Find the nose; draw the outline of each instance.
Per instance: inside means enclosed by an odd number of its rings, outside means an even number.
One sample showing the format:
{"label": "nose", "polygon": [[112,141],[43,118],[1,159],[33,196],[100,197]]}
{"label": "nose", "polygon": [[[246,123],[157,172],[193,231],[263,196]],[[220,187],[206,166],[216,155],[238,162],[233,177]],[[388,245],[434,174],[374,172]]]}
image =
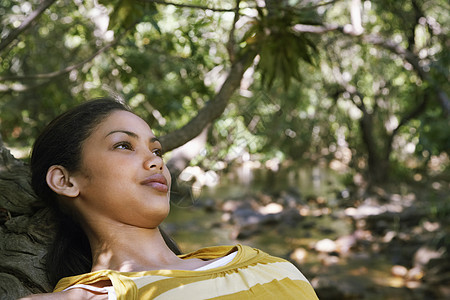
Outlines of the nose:
{"label": "nose", "polygon": [[154,169],[159,170],[163,170],[164,163],[162,158],[154,153],[152,151],[149,156],[144,160],[144,168],[148,170]]}

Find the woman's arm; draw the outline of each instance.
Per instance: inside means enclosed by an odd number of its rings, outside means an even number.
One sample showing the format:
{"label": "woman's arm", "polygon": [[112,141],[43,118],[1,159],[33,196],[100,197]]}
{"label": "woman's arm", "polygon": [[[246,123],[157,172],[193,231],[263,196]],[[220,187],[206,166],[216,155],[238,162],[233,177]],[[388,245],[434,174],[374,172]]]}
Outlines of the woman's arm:
{"label": "woman's arm", "polygon": [[96,291],[91,291],[80,288],[74,288],[69,290],[55,293],[37,294],[27,296],[18,300],[55,300],[59,299],[66,300],[78,300],[82,299],[91,300],[108,300],[108,295],[104,293],[94,292]]}

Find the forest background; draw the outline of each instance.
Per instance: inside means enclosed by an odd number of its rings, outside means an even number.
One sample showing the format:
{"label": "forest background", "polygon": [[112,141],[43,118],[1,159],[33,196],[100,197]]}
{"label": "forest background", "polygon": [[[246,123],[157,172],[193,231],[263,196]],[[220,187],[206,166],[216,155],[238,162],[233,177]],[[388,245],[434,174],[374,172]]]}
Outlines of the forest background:
{"label": "forest background", "polygon": [[[268,234],[257,245],[297,263],[314,285],[320,298],[387,299],[443,298],[449,295],[450,266],[448,262],[450,243],[448,238],[450,202],[449,65],[449,3],[443,0],[372,1],[352,0],[322,1],[271,0],[241,1],[167,1],[157,0],[73,1],[65,0],[21,1],[0,0],[0,142],[2,154],[0,169],[1,240],[0,245],[0,291],[6,299],[49,289],[39,267],[52,231],[44,232],[51,224],[42,225],[46,213],[30,191],[26,166],[33,140],[48,122],[63,111],[91,98],[106,96],[124,99],[138,115],[144,118],[162,141],[175,184],[173,194],[176,207],[189,207],[230,226],[207,221],[201,226],[226,231],[230,241],[249,241],[270,228],[283,237],[281,241]],[[307,193],[298,187],[271,189],[267,182],[296,180],[300,168],[312,168],[311,178],[321,176],[317,166],[333,172],[331,193]],[[248,184],[258,171],[265,176],[260,181],[267,189],[241,189],[241,195],[206,196],[205,191],[241,174],[233,184]],[[185,249],[210,245],[206,240],[191,242],[194,237],[185,234],[177,239]],[[169,218],[168,228],[176,237],[182,226]],[[371,268],[371,263],[377,255],[383,256],[381,269]],[[346,231],[334,230],[339,222],[346,223]],[[268,245],[275,242],[281,245],[275,250]],[[354,278],[366,278],[363,284]],[[329,221],[319,225],[317,219]]]}

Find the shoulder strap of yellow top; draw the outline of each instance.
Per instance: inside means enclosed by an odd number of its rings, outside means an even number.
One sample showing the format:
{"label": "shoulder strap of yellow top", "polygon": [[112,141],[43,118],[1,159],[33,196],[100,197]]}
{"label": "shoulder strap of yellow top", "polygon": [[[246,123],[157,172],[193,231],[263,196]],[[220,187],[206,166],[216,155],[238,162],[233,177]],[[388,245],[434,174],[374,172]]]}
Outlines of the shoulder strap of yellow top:
{"label": "shoulder strap of yellow top", "polygon": [[133,280],[128,277],[123,275],[118,272],[110,270],[101,270],[99,271],[93,272],[75,276],[68,277],[61,279],[55,287],[54,292],[59,292],[71,286],[78,284],[84,284],[88,285],[104,280],[111,280],[113,286],[116,292],[117,298],[118,300],[127,299],[137,299],[138,294],[138,290]]}
{"label": "shoulder strap of yellow top", "polygon": [[185,259],[195,258],[202,259],[212,259],[221,257],[225,256],[230,253],[236,251],[238,251],[240,245],[235,245],[237,246],[218,246],[202,248],[193,252],[192,252],[185,254],[179,255],[180,258]]}

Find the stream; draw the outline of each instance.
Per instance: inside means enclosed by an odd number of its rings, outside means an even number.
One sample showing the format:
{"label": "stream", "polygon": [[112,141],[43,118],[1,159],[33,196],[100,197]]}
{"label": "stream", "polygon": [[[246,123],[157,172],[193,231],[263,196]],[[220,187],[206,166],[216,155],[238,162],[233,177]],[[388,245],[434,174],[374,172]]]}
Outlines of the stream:
{"label": "stream", "polygon": [[316,166],[290,166],[279,171],[245,166],[220,175],[203,172],[197,168],[190,169],[189,180],[180,184],[185,186],[185,192],[172,198],[171,212],[163,227],[178,243],[183,252],[190,252],[202,247],[215,245],[244,244],[258,248],[273,255],[285,258],[296,264],[315,288],[320,299],[439,299],[439,294],[434,294],[422,283],[423,269],[417,269],[412,257],[422,247],[417,240],[404,247],[402,235],[402,223],[390,215],[409,210],[414,212],[419,211],[411,193],[395,194],[389,202],[381,204],[372,198],[358,200],[356,205],[351,193],[342,183],[346,175],[320,165]]}

